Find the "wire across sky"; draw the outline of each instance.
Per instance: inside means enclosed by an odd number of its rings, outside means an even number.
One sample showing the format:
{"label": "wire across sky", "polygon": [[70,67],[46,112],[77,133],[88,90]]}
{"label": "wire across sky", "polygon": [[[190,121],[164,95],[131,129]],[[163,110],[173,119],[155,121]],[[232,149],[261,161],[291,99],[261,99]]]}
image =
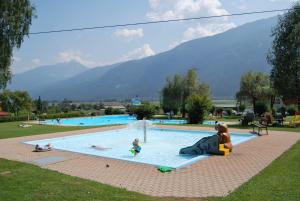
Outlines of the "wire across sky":
{"label": "wire across sky", "polygon": [[262,14],[267,13],[282,12],[291,10],[295,9],[299,9],[297,8],[287,8],[283,9],[268,10],[258,11],[246,12],[240,13],[236,13],[220,15],[205,16],[197,17],[186,18],[174,19],[164,20],[154,21],[150,21],[131,23],[122,24],[106,25],[102,26],[84,27],[76,28],[64,29],[54,30],[44,31],[32,32],[28,34],[30,35],[36,35],[45,34],[58,33],[67,32],[80,31],[98,29],[114,28],[119,27],[124,27],[142,25],[154,24],[163,23],[176,22],[183,21],[198,20],[216,18],[227,17],[238,16],[247,15]]}

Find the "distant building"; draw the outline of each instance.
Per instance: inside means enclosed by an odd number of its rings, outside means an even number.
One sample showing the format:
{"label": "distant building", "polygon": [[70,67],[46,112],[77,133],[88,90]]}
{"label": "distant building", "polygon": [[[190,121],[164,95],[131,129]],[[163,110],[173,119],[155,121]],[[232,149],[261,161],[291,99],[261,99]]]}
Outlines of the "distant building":
{"label": "distant building", "polygon": [[7,112],[0,111],[0,117],[5,117],[9,116],[9,113]]}
{"label": "distant building", "polygon": [[138,106],[141,105],[141,101],[139,99],[137,95],[136,97],[131,100],[131,104],[134,106]]}
{"label": "distant building", "polygon": [[[3,111],[1,105],[0,107],[0,117],[6,117],[10,115],[10,113],[6,112]],[[0,101],[0,103],[1,103],[1,102]]]}
{"label": "distant building", "polygon": [[103,102],[104,107],[105,109],[107,108],[118,109],[125,112],[126,111],[126,107],[120,103],[118,102]]}
{"label": "distant building", "polygon": [[215,108],[230,109],[236,109],[237,107],[237,105],[236,100],[213,100],[213,104]]}

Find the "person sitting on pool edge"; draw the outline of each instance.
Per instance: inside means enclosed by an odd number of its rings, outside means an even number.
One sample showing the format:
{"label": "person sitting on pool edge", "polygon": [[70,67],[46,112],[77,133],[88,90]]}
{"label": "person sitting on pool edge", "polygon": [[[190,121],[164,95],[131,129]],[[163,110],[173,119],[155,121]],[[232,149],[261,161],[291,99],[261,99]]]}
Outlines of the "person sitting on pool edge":
{"label": "person sitting on pool edge", "polygon": [[137,137],[133,142],[132,144],[133,146],[131,150],[131,151],[134,155],[135,157],[139,152],[140,154],[141,148],[141,146],[139,144],[139,140]]}
{"label": "person sitting on pool edge", "polygon": [[220,144],[224,144],[224,147],[230,150],[231,153],[232,151],[233,146],[232,145],[230,136],[228,128],[226,124],[218,124],[215,126],[215,130],[219,131],[217,133],[219,137],[219,140]]}

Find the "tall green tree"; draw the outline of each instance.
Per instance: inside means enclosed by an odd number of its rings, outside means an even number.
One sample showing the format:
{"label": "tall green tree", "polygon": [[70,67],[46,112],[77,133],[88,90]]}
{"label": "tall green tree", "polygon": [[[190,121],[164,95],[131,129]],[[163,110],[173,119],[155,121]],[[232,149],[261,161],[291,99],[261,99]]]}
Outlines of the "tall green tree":
{"label": "tall green tree", "polygon": [[39,96],[37,101],[36,102],[36,111],[39,113],[37,114],[41,114],[43,109],[42,101],[40,96]]}
{"label": "tall green tree", "polygon": [[39,114],[47,112],[48,108],[48,102],[46,100],[42,100],[40,96],[39,95],[38,99],[33,101],[34,107],[35,105],[35,109],[37,113],[38,114]]}
{"label": "tall green tree", "polygon": [[210,90],[208,85],[204,83],[201,83],[198,78],[197,71],[194,69],[189,69],[186,75],[181,76],[179,75],[178,74],[171,78],[167,78],[167,82],[165,86],[163,88],[161,92],[161,101],[162,107],[166,113],[172,111],[176,114],[178,110],[180,110],[182,114],[182,118],[186,116],[186,105],[188,97],[192,95],[192,94],[196,94],[210,96]]}
{"label": "tall green tree", "polygon": [[242,75],[240,82],[240,90],[237,92],[236,97],[239,100],[245,100],[243,99],[249,100],[252,104],[254,110],[256,107],[256,103],[260,101],[264,102],[269,99],[273,95],[271,87],[270,80],[269,76],[267,74],[260,72],[256,72],[250,71]]}
{"label": "tall green tree", "polygon": [[162,90],[161,93],[162,99],[161,104],[164,111],[165,112],[169,112],[173,111],[174,114],[178,114],[177,113],[181,105],[182,93],[182,78],[180,75],[176,74],[173,78],[167,78],[167,82],[165,86]]}
{"label": "tall green tree", "polygon": [[271,49],[267,58],[269,63],[272,65],[271,75],[271,79],[275,89],[278,94],[284,99],[298,99],[298,108],[300,111],[300,4],[299,2],[294,5],[292,10],[289,11],[285,14],[279,17],[278,25],[273,29],[272,34],[274,38],[273,44]]}
{"label": "tall green tree", "polygon": [[28,35],[30,26],[33,18],[35,9],[29,0],[1,0],[0,3],[0,90],[6,87],[7,83],[11,78],[10,67],[14,48],[20,48],[22,41],[23,43],[24,36]]}
{"label": "tall green tree", "polygon": [[5,112],[6,111],[11,112],[18,116],[18,115],[21,110],[25,110],[28,112],[32,111],[31,110],[32,104],[32,100],[27,91],[17,91],[13,92],[8,90],[4,90],[0,95],[0,99],[1,105]]}
{"label": "tall green tree", "polygon": [[182,85],[183,91],[181,108],[182,116],[183,117],[185,118],[186,114],[186,108],[187,99],[193,94],[198,94],[204,96],[209,96],[210,92],[209,87],[208,85],[204,83],[200,83],[196,69],[189,69],[186,75],[184,76]]}

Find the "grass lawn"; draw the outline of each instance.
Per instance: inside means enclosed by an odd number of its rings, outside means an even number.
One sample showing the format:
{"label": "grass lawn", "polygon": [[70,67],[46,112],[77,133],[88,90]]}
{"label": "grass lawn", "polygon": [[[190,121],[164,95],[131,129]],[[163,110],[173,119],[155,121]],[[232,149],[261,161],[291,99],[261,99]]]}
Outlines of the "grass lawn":
{"label": "grass lawn", "polygon": [[285,200],[292,201],[296,201],[300,200],[300,154],[300,142],[297,142],[292,148],[277,159],[271,163],[271,165],[266,168],[260,173],[256,176],[233,192],[229,195],[223,198],[215,198],[207,199],[207,201],[232,201],[249,200],[266,201],[270,200],[275,201],[281,201]]}
{"label": "grass lawn", "polygon": [[94,127],[74,126],[64,126],[44,125],[39,125],[33,124],[32,127],[25,128],[21,128],[19,125],[23,123],[21,122],[7,122],[3,123],[0,123],[0,139],[18,137],[32,135],[60,132],[85,129],[91,128],[95,128]]}

